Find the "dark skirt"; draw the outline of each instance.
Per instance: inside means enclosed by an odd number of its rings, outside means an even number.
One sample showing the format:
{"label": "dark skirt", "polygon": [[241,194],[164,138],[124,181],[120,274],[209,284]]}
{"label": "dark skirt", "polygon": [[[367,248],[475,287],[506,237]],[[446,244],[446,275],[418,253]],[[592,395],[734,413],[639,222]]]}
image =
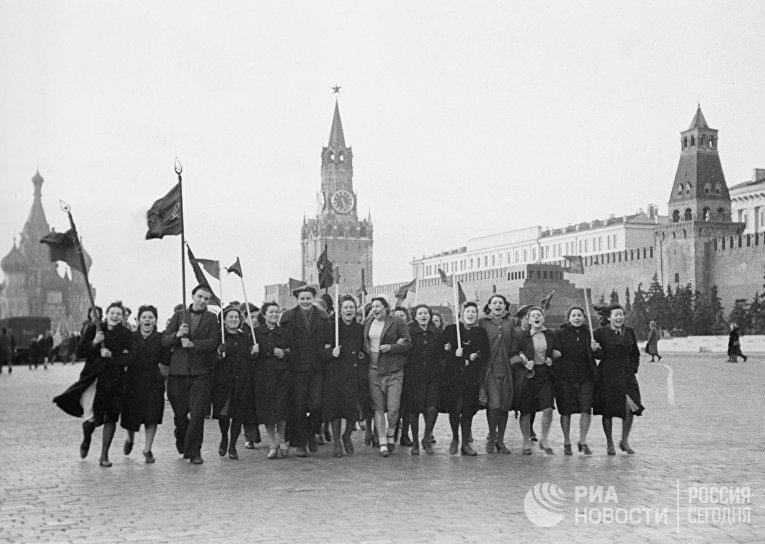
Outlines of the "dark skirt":
{"label": "dark skirt", "polygon": [[641,403],[641,396],[638,382],[636,376],[633,372],[625,371],[622,373],[613,375],[603,372],[599,374],[600,379],[596,387],[593,406],[595,415],[601,415],[605,417],[615,417],[624,419],[626,413],[627,395],[637,407],[637,410],[633,410],[633,415],[641,416],[644,409]]}
{"label": "dark skirt", "polygon": [[549,379],[536,381],[532,379],[526,382],[522,390],[519,405],[519,413],[523,415],[539,412],[554,406],[552,382]]}
{"label": "dark skirt", "polygon": [[292,404],[290,399],[291,383],[291,377],[287,364],[270,359],[265,359],[258,362],[255,371],[255,382],[254,386],[257,420],[259,424],[272,425],[289,419]]}
{"label": "dark skirt", "polygon": [[464,367],[461,361],[457,361],[458,364],[453,365],[447,364],[441,377],[440,410],[447,413],[456,413],[464,415],[475,415],[479,408],[479,377],[478,372],[473,371],[468,367]]}
{"label": "dark skirt", "polygon": [[165,385],[164,378],[157,376],[155,372],[149,373],[137,365],[128,369],[120,423],[121,427],[129,431],[138,431],[141,425],[162,424],[165,405]]}
{"label": "dark skirt", "polygon": [[213,375],[213,419],[229,418],[236,419],[245,424],[254,424],[256,421],[253,378],[253,373],[243,373],[236,376],[226,376],[215,380],[217,373]]}
{"label": "dark skirt", "polygon": [[357,397],[358,387],[358,364],[346,358],[331,358],[325,366],[322,413],[324,422],[343,418],[354,422],[358,417],[358,401]]}
{"label": "dark skirt", "polygon": [[591,413],[593,400],[594,386],[593,382],[572,382],[556,379],[554,387],[556,407],[560,415],[568,415],[584,413]]}
{"label": "dark skirt", "polygon": [[426,413],[427,407],[439,407],[440,385],[440,368],[437,368],[438,363],[432,363],[426,364],[409,362],[404,368],[404,379],[402,399],[402,407],[408,414]]}

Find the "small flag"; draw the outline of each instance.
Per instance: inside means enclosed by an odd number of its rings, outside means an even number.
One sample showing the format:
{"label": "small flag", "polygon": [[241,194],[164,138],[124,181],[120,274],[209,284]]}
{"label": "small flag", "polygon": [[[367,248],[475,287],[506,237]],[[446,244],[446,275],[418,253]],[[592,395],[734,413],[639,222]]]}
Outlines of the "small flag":
{"label": "small flag", "polygon": [[552,298],[556,291],[554,290],[544,298],[542,300],[540,303],[540,306],[544,312],[550,308]]}
{"label": "small flag", "polygon": [[221,301],[214,293],[207,279],[204,274],[200,265],[200,260],[195,258],[188,244],[187,245],[187,250],[188,258],[197,281],[200,284],[206,284],[210,289],[212,296],[209,304],[216,306],[221,306]]}
{"label": "small flag", "polygon": [[287,285],[289,293],[291,293],[300,287],[301,287],[307,284],[305,281],[299,280],[293,278],[289,278]]}
{"label": "small flag", "polygon": [[569,273],[576,274],[584,274],[584,268],[582,256],[564,256],[565,262],[565,271]]}
{"label": "small flag", "polygon": [[362,267],[361,272],[361,286],[357,289],[356,294],[357,297],[361,297],[362,295],[366,295],[368,294],[367,289],[365,283],[365,271]]}
{"label": "small flag", "polygon": [[416,293],[417,281],[417,277],[410,282],[398,288],[394,294],[394,298],[404,300],[406,297],[408,292]]}
{"label": "small flag", "polygon": [[219,261],[215,260],[205,259],[197,259],[197,261],[207,273],[216,279],[220,280],[220,265]]}
{"label": "small flag", "polygon": [[146,235],[146,240],[158,238],[160,239],[166,236],[178,235],[182,233],[183,227],[181,200],[181,187],[179,182],[163,197],[155,201],[147,213],[147,223],[148,229]]}
{"label": "small flag", "polygon": [[458,293],[458,304],[460,308],[461,308],[464,303],[467,302],[467,298],[465,293],[462,288],[461,283],[462,282],[457,281]]}
{"label": "small flag", "polygon": [[319,279],[319,289],[326,289],[334,284],[333,267],[333,263],[328,258],[327,252],[328,252],[326,244],[325,247],[317,262],[317,266]]}
{"label": "small flag", "polygon": [[73,269],[77,270],[84,274],[88,272],[93,261],[84,252],[86,270],[83,270],[83,266],[78,251],[82,252],[80,241],[76,239],[71,229],[64,233],[60,233],[53,231],[43,237],[40,242],[49,246],[50,254],[50,259],[52,262],[63,261]]}
{"label": "small flag", "polygon": [[234,273],[240,277],[242,279],[243,275],[239,258],[238,256],[235,262],[235,263],[228,267],[226,269],[228,273]]}
{"label": "small flag", "polygon": [[449,287],[453,287],[453,276],[447,276],[447,274],[440,268],[438,268],[438,272],[441,280],[442,282],[443,283]]}

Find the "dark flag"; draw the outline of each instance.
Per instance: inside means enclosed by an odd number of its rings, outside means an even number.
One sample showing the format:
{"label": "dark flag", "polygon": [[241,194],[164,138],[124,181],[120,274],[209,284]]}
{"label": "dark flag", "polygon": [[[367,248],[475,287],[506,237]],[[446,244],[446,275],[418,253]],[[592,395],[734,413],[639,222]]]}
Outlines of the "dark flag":
{"label": "dark flag", "polygon": [[[52,262],[63,261],[73,269],[77,270],[84,274],[88,272],[92,262],[90,258],[83,252],[84,259],[80,259],[78,251],[82,252],[80,241],[77,240],[71,229],[64,233],[60,233],[53,231],[48,234],[41,239],[40,243],[47,244],[50,251],[50,259]],[[83,271],[83,261],[86,268]]]}
{"label": "dark flag", "polygon": [[325,247],[317,262],[318,275],[319,279],[319,289],[327,289],[334,284],[333,263],[328,258],[327,252],[328,252],[326,244]]}
{"label": "dark flag", "polygon": [[552,298],[556,291],[554,290],[544,298],[542,300],[540,303],[540,306],[544,312],[550,308]]}
{"label": "dark flag", "polygon": [[582,256],[562,256],[565,260],[565,271],[569,273],[576,274],[584,274],[584,268]]}
{"label": "dark flag", "polygon": [[197,259],[197,261],[207,273],[216,279],[220,280],[220,262],[216,260],[204,259]]}
{"label": "dark flag", "polygon": [[457,284],[458,290],[458,305],[460,309],[464,303],[467,302],[467,298],[465,293],[462,288],[461,284],[458,280]]}
{"label": "dark flag", "polygon": [[440,268],[438,268],[438,272],[441,280],[444,284],[450,287],[453,287],[453,276],[447,276],[447,274]]}
{"label": "dark flag", "polygon": [[409,292],[416,293],[417,283],[417,277],[410,282],[402,286],[394,292],[394,297],[398,300],[404,300]]}
{"label": "dark flag", "polygon": [[228,273],[234,273],[240,277],[241,278],[243,278],[243,275],[240,261],[238,257],[237,258],[235,262],[235,263],[228,267],[226,269]]}
{"label": "dark flag", "polygon": [[188,243],[187,245],[187,250],[188,258],[197,281],[200,284],[206,284],[210,289],[212,296],[210,302],[210,304],[217,306],[221,306],[221,301],[214,293],[207,278],[205,276],[199,261],[208,261],[205,259],[196,259],[193,254]]}
{"label": "dark flag", "polygon": [[361,272],[361,286],[357,289],[356,294],[356,296],[360,298],[362,295],[366,295],[368,294],[367,289],[365,283],[365,271],[362,267]]}
{"label": "dark flag", "polygon": [[293,278],[289,278],[287,283],[287,287],[290,294],[291,293],[297,289],[303,286],[307,285],[307,282],[300,280],[295,279]]}
{"label": "dark flag", "polygon": [[146,240],[181,234],[183,230],[183,220],[182,216],[183,212],[181,204],[181,187],[179,182],[162,198],[155,201],[147,213],[147,221],[148,229],[146,235]]}

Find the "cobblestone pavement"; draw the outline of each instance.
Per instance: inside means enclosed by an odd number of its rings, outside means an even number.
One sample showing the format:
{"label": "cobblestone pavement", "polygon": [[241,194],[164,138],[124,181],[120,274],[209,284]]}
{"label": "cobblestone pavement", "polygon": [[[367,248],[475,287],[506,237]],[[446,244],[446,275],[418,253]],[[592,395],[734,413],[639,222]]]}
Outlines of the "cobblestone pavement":
{"label": "cobblestone pavement", "polygon": [[[450,438],[447,418],[439,417],[435,455],[411,456],[405,447],[386,460],[363,444],[363,434],[354,432],[356,455],[333,459],[329,445],[307,459],[267,460],[265,447],[250,451],[239,446],[239,462],[217,456],[217,422],[207,421],[203,466],[192,466],[175,453],[169,404],[155,443],[156,465],[143,464],[141,435],[131,456],[121,454],[125,433],[119,428],[111,451],[112,469],[99,468],[100,431],[95,432],[90,458],[79,459],[80,422],[58,410],[50,400],[74,380],[82,365],[56,366],[32,371],[19,367],[0,376],[0,541],[13,543],[42,542],[108,543],[113,542],[350,542],[382,544],[389,542],[496,542],[537,539],[556,542],[765,542],[765,434],[762,399],[765,388],[765,363],[762,356],[737,365],[723,363],[720,355],[666,355],[662,364],[643,363],[639,376],[646,413],[636,421],[631,442],[638,454],[607,457],[599,417],[594,418],[589,440],[595,455],[562,455],[562,436],[556,415],[551,433],[554,457],[535,449],[533,456],[521,456],[520,435],[515,420],[509,426],[511,455],[451,456],[447,450]],[[475,446],[482,449],[487,424],[481,412],[474,425]],[[542,483],[554,484],[551,497],[536,500],[528,491]],[[667,375],[672,368],[676,405],[668,404]],[[574,417],[572,436],[576,443],[579,417]]]}

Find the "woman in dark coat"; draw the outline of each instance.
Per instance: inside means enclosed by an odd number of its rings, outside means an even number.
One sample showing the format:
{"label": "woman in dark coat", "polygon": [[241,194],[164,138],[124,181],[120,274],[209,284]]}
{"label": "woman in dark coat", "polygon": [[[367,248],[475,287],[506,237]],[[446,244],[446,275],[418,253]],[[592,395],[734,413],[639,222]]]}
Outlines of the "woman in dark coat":
{"label": "woman in dark coat", "polygon": [[421,444],[426,453],[430,454],[434,453],[430,440],[438,413],[440,382],[442,370],[443,344],[439,344],[440,333],[431,321],[431,310],[427,305],[421,304],[413,308],[414,321],[409,326],[409,333],[412,342],[404,369],[403,399],[402,404],[408,411],[412,433],[411,455],[419,455],[418,435],[419,423],[419,414],[423,414],[425,422],[425,430]]}
{"label": "woman in dark coat", "polygon": [[513,378],[510,360],[510,351],[517,351],[518,334],[516,330],[514,321],[507,316],[508,303],[503,295],[493,294],[489,299],[484,310],[486,316],[480,319],[479,324],[486,331],[489,344],[489,352],[484,369],[482,369],[482,385],[487,407],[487,419],[490,427],[486,445],[486,453],[511,453],[504,443],[504,438],[509,412],[512,408],[513,398]]}
{"label": "woman in dark coat", "polygon": [[145,436],[145,444],[143,453],[146,463],[154,463],[155,459],[152,452],[152,448],[158,425],[162,423],[165,404],[165,376],[167,376],[170,357],[170,351],[162,346],[161,339],[162,335],[157,330],[157,309],[149,304],[139,307],[137,316],[138,320],[138,329],[133,334],[136,347],[136,362],[129,366],[126,375],[126,386],[121,415],[121,425],[129,434],[123,448],[124,455],[129,455],[133,447],[135,434],[144,424]]}
{"label": "woman in dark coat", "polygon": [[649,334],[645,348],[645,353],[651,355],[651,361],[649,362],[654,362],[657,356],[660,362],[662,358],[658,351],[658,343],[660,336],[659,331],[657,325],[655,321],[650,321],[649,327],[650,329]]}
{"label": "woman in dark coat", "polygon": [[474,456],[478,454],[470,446],[472,419],[478,410],[479,386],[481,371],[489,352],[489,346],[486,333],[478,324],[478,308],[475,302],[469,301],[462,305],[462,320],[459,324],[461,345],[457,341],[457,325],[453,324],[446,326],[440,337],[439,344],[444,346],[446,355],[441,382],[441,407],[448,412],[452,434],[452,441],[449,450],[450,454],[456,454],[459,446],[459,433],[460,427],[462,432],[462,455]]}
{"label": "woman in dark coat", "polygon": [[[333,457],[342,457],[344,448],[349,455],[355,451],[350,437],[359,414],[359,375],[362,371],[359,362],[364,359],[363,348],[363,326],[356,321],[356,303],[352,297],[347,296],[340,299],[339,345],[335,344],[334,332],[325,347],[324,359],[327,361],[325,366],[323,415],[325,423],[331,423],[334,446]],[[345,432],[341,435],[342,418],[346,420]]]}
{"label": "woman in dark coat", "polygon": [[108,454],[122,406],[122,400],[124,392],[126,367],[133,363],[135,356],[135,345],[132,333],[122,325],[123,307],[120,302],[114,302],[107,307],[106,318],[97,331],[96,325],[92,323],[87,326],[77,349],[77,355],[86,360],[79,380],[66,391],[54,399],[55,403],[67,413],[76,417],[84,417],[83,428],[83,441],[80,447],[80,454],[83,459],[88,455],[92,435],[96,427],[104,425],[102,447],[99,463],[101,467],[112,467]]}
{"label": "woman in dark coat", "polygon": [[244,423],[250,425],[256,422],[254,391],[254,378],[255,356],[260,348],[253,344],[252,336],[238,329],[243,322],[239,307],[231,306],[221,312],[225,329],[224,340],[218,349],[218,357],[213,376],[213,418],[218,419],[221,436],[218,455],[225,456],[227,450],[230,459],[238,460],[236,444]]}
{"label": "woman in dark coat", "polygon": [[538,441],[541,449],[551,456],[553,452],[547,441],[554,403],[553,396],[553,376],[551,368],[554,360],[561,354],[555,348],[556,341],[554,333],[544,327],[544,314],[541,308],[534,306],[528,312],[530,328],[521,332],[517,352],[512,354],[514,387],[513,408],[521,414],[519,421],[523,438],[523,455],[531,455],[531,440],[530,436],[531,414],[541,411],[543,415],[541,436]]}
{"label": "woman in dark coat", "polygon": [[285,331],[279,326],[280,308],[276,302],[265,302],[260,309],[265,321],[257,327],[255,332],[258,349],[255,370],[254,384],[256,411],[258,423],[265,425],[269,443],[268,459],[276,459],[281,452],[282,457],[287,457],[289,449],[285,434],[286,422],[289,417],[292,405],[290,397],[291,379],[289,369],[290,352],[288,340]]}
{"label": "woman in dark coat", "polygon": [[590,331],[585,322],[584,310],[578,306],[573,306],[568,310],[567,321],[556,332],[556,345],[562,356],[554,361],[553,367],[555,396],[564,438],[564,455],[572,455],[570,436],[571,416],[576,413],[580,414],[580,438],[578,442],[578,451],[588,455],[592,453],[587,443],[587,436],[591,420],[594,385],[597,374],[597,367],[591,349]]}
{"label": "woman in dark coat", "polygon": [[598,380],[595,387],[594,413],[602,416],[603,427],[607,440],[607,451],[609,455],[616,455],[612,437],[612,417],[623,418],[621,449],[629,454],[635,454],[629,444],[629,437],[634,415],[640,416],[645,408],[641,404],[639,385],[636,378],[640,355],[634,330],[624,325],[624,310],[619,304],[613,304],[604,309],[604,319],[607,324],[595,330],[592,346],[595,358],[600,360],[598,367]]}
{"label": "woman in dark coat", "polygon": [[728,362],[738,363],[738,356],[741,356],[746,363],[748,357],[743,354],[740,347],[740,335],[738,329],[738,325],[735,323],[730,323],[730,330],[728,346],[728,355],[729,357]]}

